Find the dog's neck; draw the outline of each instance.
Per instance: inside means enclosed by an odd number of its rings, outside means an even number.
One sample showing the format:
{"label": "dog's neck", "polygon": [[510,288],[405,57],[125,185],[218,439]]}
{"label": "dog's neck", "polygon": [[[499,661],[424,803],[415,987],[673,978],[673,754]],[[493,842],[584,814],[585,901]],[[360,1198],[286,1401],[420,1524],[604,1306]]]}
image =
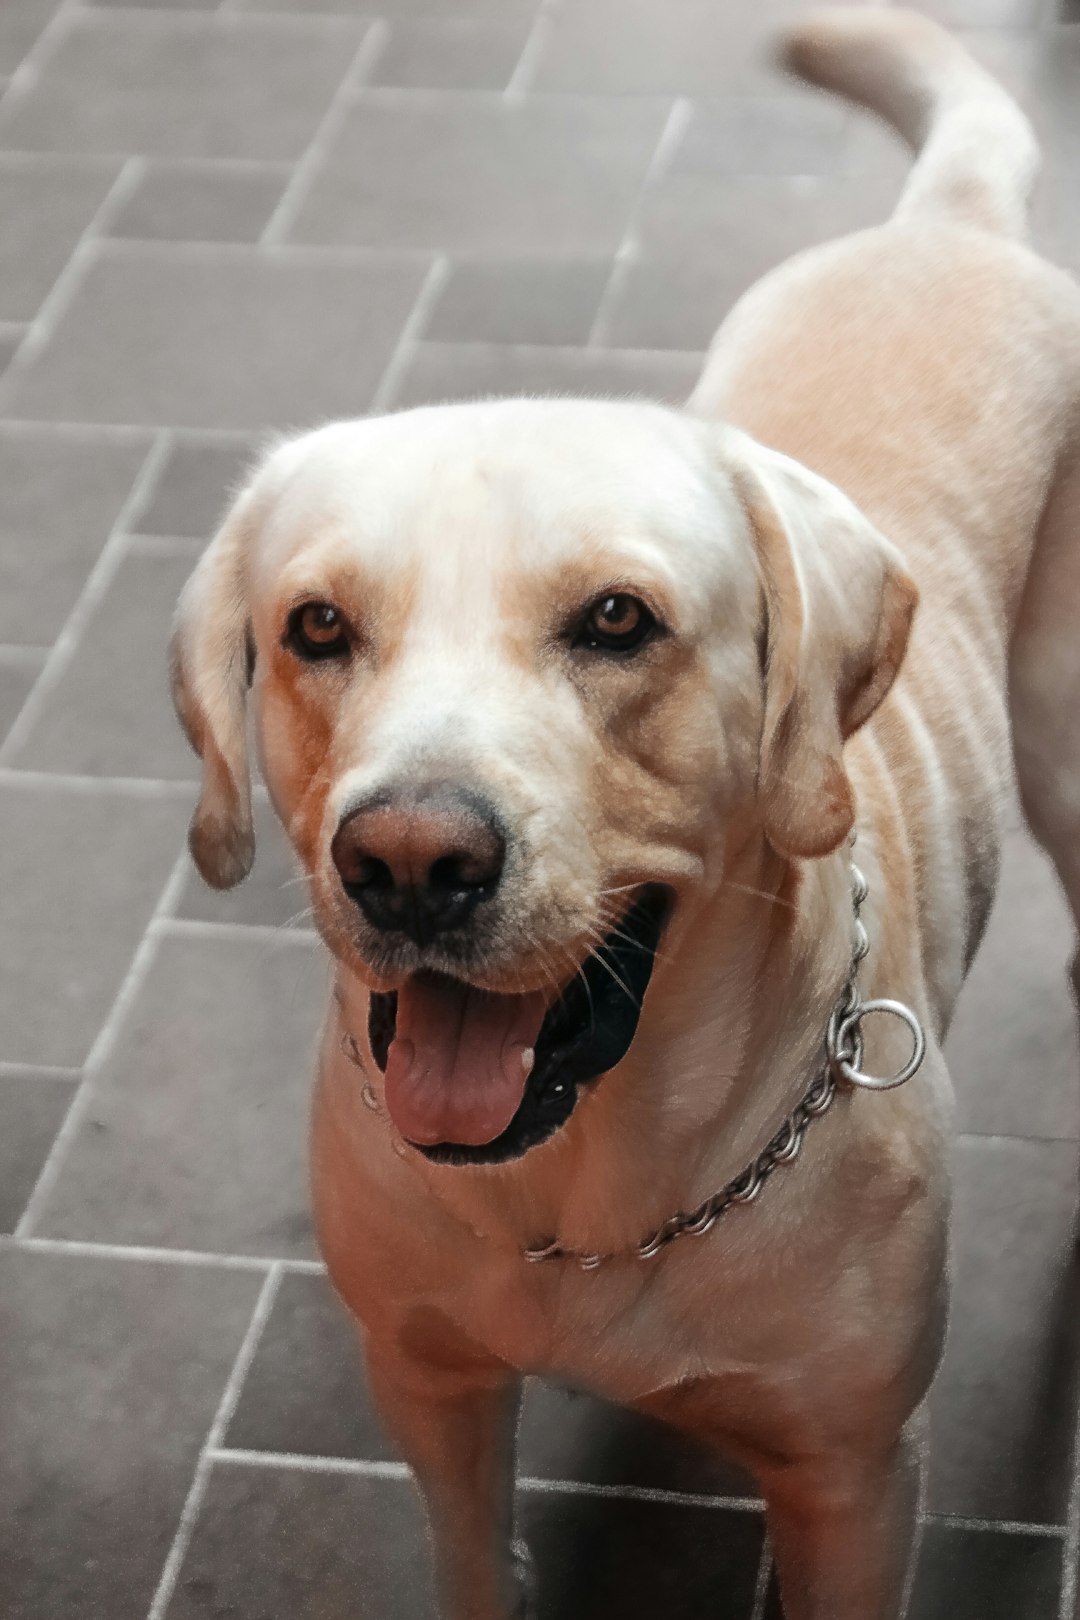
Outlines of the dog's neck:
{"label": "dog's neck", "polygon": [[[411,1153],[401,1162],[470,1229],[519,1249],[556,1235],[567,1247],[608,1250],[630,1248],[677,1208],[691,1208],[739,1172],[755,1157],[803,1093],[821,1056],[825,1026],[849,966],[853,925],[847,848],[819,861],[793,864],[780,858],[757,832],[729,840],[713,892],[678,918],[663,942],[634,1046],[624,1062],[585,1090],[570,1121],[549,1143],[500,1168],[438,1167]],[[367,991],[344,975],[339,988],[342,1026],[366,1047]],[[390,1134],[385,1115],[369,1124]]]}

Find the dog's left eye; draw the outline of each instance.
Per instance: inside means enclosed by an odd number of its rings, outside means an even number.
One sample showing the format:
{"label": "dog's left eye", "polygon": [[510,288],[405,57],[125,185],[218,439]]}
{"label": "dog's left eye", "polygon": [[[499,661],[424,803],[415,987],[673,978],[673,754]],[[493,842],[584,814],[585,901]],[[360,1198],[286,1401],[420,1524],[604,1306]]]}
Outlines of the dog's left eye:
{"label": "dog's left eye", "polygon": [[657,621],[647,606],[639,599],[627,593],[612,593],[597,599],[589,608],[582,623],[574,644],[585,648],[618,652],[630,652],[636,650],[657,626]]}
{"label": "dog's left eye", "polygon": [[340,656],[348,653],[349,643],[345,626],[337,609],[325,602],[310,602],[297,607],[290,616],[286,636],[287,643],[302,659],[311,660]]}

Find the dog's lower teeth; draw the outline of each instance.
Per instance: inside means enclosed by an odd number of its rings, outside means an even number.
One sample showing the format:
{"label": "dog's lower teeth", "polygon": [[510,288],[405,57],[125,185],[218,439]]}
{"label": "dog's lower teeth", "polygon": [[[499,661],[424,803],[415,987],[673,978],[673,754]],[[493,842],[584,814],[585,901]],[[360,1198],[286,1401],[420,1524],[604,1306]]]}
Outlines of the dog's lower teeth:
{"label": "dog's lower teeth", "polygon": [[527,1077],[531,1072],[535,1063],[535,1052],[533,1048],[524,1048],[521,1054],[521,1064],[523,1072]]}

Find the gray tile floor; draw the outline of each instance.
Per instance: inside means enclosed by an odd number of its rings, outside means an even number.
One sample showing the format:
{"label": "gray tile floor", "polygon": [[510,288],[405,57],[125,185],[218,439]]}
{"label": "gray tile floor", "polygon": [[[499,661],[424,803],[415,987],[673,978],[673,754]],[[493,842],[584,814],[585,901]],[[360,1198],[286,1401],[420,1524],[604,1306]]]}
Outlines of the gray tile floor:
{"label": "gray tile floor", "polygon": [[[786,252],[884,213],[905,165],[882,131],[769,75],[762,44],[798,0],[0,0],[0,565],[0,1232],[0,1384],[7,1414],[0,1460],[0,1611],[11,1620],[324,1620],[327,1615],[419,1620],[432,1614],[414,1498],[362,1392],[351,1335],[314,1258],[303,1163],[309,1051],[327,975],[284,844],[264,803],[256,875],[232,897],[205,892],[181,853],[194,769],[167,707],[163,650],[175,591],[260,434],[338,414],[494,389],[685,394],[715,322],[748,281]],[[915,1620],[1074,1620],[1077,1582],[1077,1275],[1073,1241],[1080,1131],[1080,1059],[1065,977],[1071,934],[1051,873],[1017,824],[1010,836],[1001,900],[950,1040],[960,1099],[955,1321],[934,1404],[934,1466]],[[521,1436],[521,1510],[544,1569],[544,1620],[757,1620],[778,1614],[759,1515],[744,1480],[651,1425],[562,1390],[532,1390]],[[927,0],[1026,101],[1045,136],[1048,171],[1035,216],[1042,245],[1080,268],[1080,13],[1062,27],[1045,0]]]}

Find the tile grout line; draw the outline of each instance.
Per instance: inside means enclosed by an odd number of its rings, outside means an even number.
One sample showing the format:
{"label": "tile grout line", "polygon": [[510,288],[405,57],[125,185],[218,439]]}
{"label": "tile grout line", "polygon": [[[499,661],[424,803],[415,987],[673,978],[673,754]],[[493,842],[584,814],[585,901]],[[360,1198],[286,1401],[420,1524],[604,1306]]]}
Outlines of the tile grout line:
{"label": "tile grout line", "polygon": [[319,940],[318,932],[313,928],[289,927],[283,924],[238,923],[208,919],[164,916],[153,921],[149,929],[159,938],[194,939],[208,941],[247,943],[298,943],[308,947]]}
{"label": "tile grout line", "polygon": [[1061,1540],[1065,1537],[1067,1528],[1063,1525],[1008,1519],[997,1520],[980,1517],[946,1513],[924,1513],[920,1523],[942,1525],[947,1528],[980,1533],[995,1533]]}
{"label": "tile grout line", "polygon": [[246,1332],[242,1341],[197,1462],[189,1491],[180,1515],[180,1519],[147,1614],[147,1620],[162,1620],[175,1590],[182,1566],[190,1546],[209,1482],[216,1452],[238,1405],[244,1384],[272,1309],[282,1276],[281,1268],[273,1265],[265,1278]]}
{"label": "tile grout line", "polygon": [[[763,1504],[758,1498],[683,1492],[661,1488],[629,1485],[610,1485],[567,1479],[521,1475],[516,1478],[514,1486],[527,1494],[550,1495],[560,1494],[751,1513],[761,1512]],[[217,1447],[214,1454],[214,1460],[236,1466],[267,1469],[280,1468],[300,1472],[348,1475],[365,1478],[405,1479],[411,1477],[411,1471],[404,1461],[322,1456],[302,1453],[280,1453],[241,1448]]]}
{"label": "tile grout line", "polygon": [[[394,265],[428,260],[432,249],[420,247],[383,247],[367,244],[328,244],[280,241],[254,243],[191,238],[181,240],[147,237],[102,237],[99,242],[104,257],[114,261],[123,260],[204,263],[209,260],[228,260],[272,262],[311,266],[340,265],[346,267],[389,263]],[[244,430],[199,428],[192,431],[231,433],[241,438]]]}
{"label": "tile grout line", "polygon": [[748,1513],[761,1513],[764,1504],[759,1498],[748,1496],[737,1497],[676,1491],[663,1488],[628,1485],[610,1485],[564,1479],[548,1479],[525,1475],[517,1479],[517,1486],[528,1494],[552,1495],[559,1494],[650,1503],[656,1505],[670,1505]]}
{"label": "tile grout line", "polygon": [[771,1546],[768,1533],[764,1535],[749,1620],[764,1620],[773,1562]]}
{"label": "tile grout line", "polygon": [[9,1078],[27,1077],[39,1079],[44,1083],[55,1081],[62,1082],[79,1081],[82,1072],[81,1068],[35,1063],[20,1063],[16,1061],[0,1060],[0,1079]]}
{"label": "tile grout line", "polygon": [[454,350],[478,351],[488,349],[523,357],[551,355],[572,356],[584,353],[600,357],[608,355],[647,359],[651,357],[676,358],[698,361],[705,351],[693,349],[651,348],[641,346],[560,344],[506,343],[484,340],[432,339],[428,341],[430,348],[441,351]]}
{"label": "tile grout line", "polygon": [[38,644],[0,643],[0,661],[10,664],[18,663],[39,664],[46,658],[51,650],[51,644]]}
{"label": "tile grout line", "polygon": [[589,350],[602,349],[612,308],[640,251],[637,230],[646,199],[656,181],[660,178],[689,125],[694,104],[687,98],[681,97],[674,101],[658,139],[656,147],[629,215],[622,240],[615,254],[610,277],[602,294],[586,344]]}
{"label": "tile grout line", "polygon": [[552,25],[557,13],[561,8],[557,0],[542,0],[525,41],[520,55],[502,94],[505,102],[513,104],[522,100],[530,89],[549,37]]}
{"label": "tile grout line", "polygon": [[225,429],[206,426],[195,428],[181,424],[96,423],[83,420],[36,418],[1,415],[0,420],[0,437],[14,435],[83,439],[98,439],[108,442],[130,443],[134,440],[149,445],[161,428],[166,427],[180,443],[213,448],[223,443],[241,449],[247,445],[256,453],[258,443],[271,437],[269,430],[261,434],[243,429]]}
{"label": "tile grout line", "polygon": [[327,1275],[322,1261],[163,1247],[150,1245],[124,1244],[52,1237],[0,1235],[0,1251],[32,1253],[47,1255],[174,1265],[210,1269],[267,1272],[276,1266],[285,1275]]}
{"label": "tile grout line", "polygon": [[40,672],[0,748],[0,767],[7,766],[39,717],[42,706],[66,671],[79,646],[88,621],[112,582],[127,550],[127,524],[129,518],[152,488],[163,467],[173,442],[168,429],[161,429],[156,434],[106,540]]}
{"label": "tile grout line", "polygon": [[188,855],[185,847],[176,861],[162,889],[150,920],[136,947],[123,980],[87,1057],[81,1080],[12,1235],[19,1239],[29,1236],[44,1200],[52,1191],[75,1133],[82,1121],[93,1093],[93,1078],[111,1050],[120,1026],[142,984],[157,947],[157,938],[152,924],[176,903],[188,875]]}
{"label": "tile grout line", "polygon": [[269,1470],[277,1468],[287,1471],[397,1480],[411,1478],[411,1472],[407,1464],[402,1461],[322,1457],[315,1454],[266,1452],[252,1449],[218,1446],[212,1452],[212,1461],[225,1465]]}
{"label": "tile grout line", "polygon": [[[517,1487],[529,1494],[566,1494],[753,1513],[764,1512],[764,1503],[759,1497],[687,1492],[657,1487],[610,1484],[523,1475],[516,1478]],[[236,1466],[393,1479],[409,1477],[411,1472],[405,1462],[240,1448],[216,1447],[215,1460]],[[1062,1527],[1010,1520],[997,1521],[945,1514],[931,1514],[926,1521],[961,1530],[1056,1540],[1065,1535]],[[767,1575],[771,1571],[772,1555],[767,1539],[761,1555]],[[756,1609],[750,1620],[757,1620]]]}
{"label": "tile grout line", "polygon": [[[562,1494],[749,1513],[764,1513],[764,1502],[759,1497],[687,1492],[658,1487],[609,1484],[524,1475],[516,1477],[516,1486],[528,1494]],[[214,1460],[223,1464],[258,1469],[273,1469],[374,1478],[399,1479],[411,1477],[411,1471],[405,1462],[219,1446],[214,1449]],[[947,1514],[931,1514],[926,1521],[959,1530],[1059,1541],[1065,1534],[1064,1527],[1010,1520],[995,1521]],[[771,1547],[767,1539],[761,1553],[766,1577],[771,1573],[772,1561]],[[756,1607],[749,1620],[759,1620]],[[758,1580],[763,1579],[759,1565]]]}
{"label": "tile grout line", "polygon": [[259,239],[260,248],[281,245],[283,238],[292,227],[307,196],[312,182],[356,97],[381,55],[389,35],[389,27],[384,19],[377,18],[370,24],[310,141],[304,152],[298,160],[277,204]]}
{"label": "tile grout line", "polygon": [[432,261],[422,282],[414,305],[401,330],[396,344],[372,399],[370,410],[371,414],[379,414],[392,408],[403,377],[450,275],[450,261],[447,255],[439,254]]}
{"label": "tile grout line", "polygon": [[355,30],[355,19],[347,14],[300,7],[292,11],[248,10],[220,5],[212,10],[177,5],[109,4],[84,4],[82,0],[73,0],[73,9],[79,20],[91,25],[120,22],[152,31],[163,15],[196,33],[209,22],[220,21],[243,28],[271,27],[286,32],[299,32],[305,29],[343,36]]}
{"label": "tile grout line", "polygon": [[132,777],[93,776],[74,773],[53,772],[0,765],[0,788],[24,788],[32,790],[47,788],[51,791],[90,794],[96,793],[159,799],[194,799],[200,789],[197,779],[167,779]]}

